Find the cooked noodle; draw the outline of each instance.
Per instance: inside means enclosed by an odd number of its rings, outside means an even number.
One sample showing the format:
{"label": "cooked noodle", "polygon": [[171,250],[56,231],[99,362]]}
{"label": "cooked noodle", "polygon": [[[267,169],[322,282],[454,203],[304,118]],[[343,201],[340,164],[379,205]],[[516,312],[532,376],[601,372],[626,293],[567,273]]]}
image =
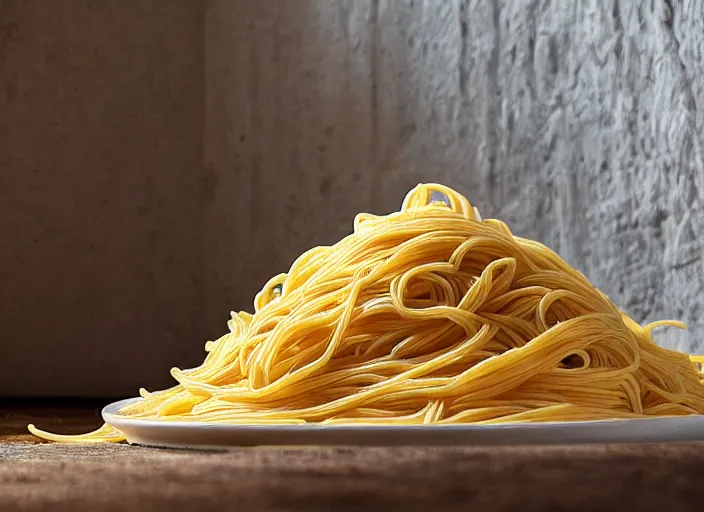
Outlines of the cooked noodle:
{"label": "cooked noodle", "polygon": [[[401,211],[387,216],[357,215],[353,233],[331,247],[317,247],[301,255],[287,273],[272,278],[255,297],[255,314],[233,312],[227,335],[206,344],[207,358],[196,369],[170,371],[179,385],[156,393],[140,392],[143,399],[124,407],[119,414],[137,418],[241,424],[284,424],[313,422],[328,424],[425,424],[569,421],[704,414],[704,374],[698,366],[704,359],[661,348],[651,338],[651,329],[664,325],[685,326],[677,322],[658,322],[642,327],[618,309],[580,273],[542,244],[514,236],[502,221],[482,218],[464,197],[443,185],[419,185],[406,196]],[[49,440],[91,442],[124,440],[122,433],[107,426],[79,437],[49,434],[29,425],[32,433]],[[433,193],[443,194],[447,201],[430,201]]]}

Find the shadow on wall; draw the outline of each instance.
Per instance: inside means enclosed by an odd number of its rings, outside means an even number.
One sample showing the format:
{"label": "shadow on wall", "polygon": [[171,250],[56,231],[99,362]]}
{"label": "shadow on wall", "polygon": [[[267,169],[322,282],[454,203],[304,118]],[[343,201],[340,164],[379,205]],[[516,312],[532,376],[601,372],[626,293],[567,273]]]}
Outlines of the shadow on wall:
{"label": "shadow on wall", "polygon": [[91,2],[84,0],[40,2],[0,1],[0,278],[0,395],[130,395],[141,386],[169,385],[169,367],[194,363],[201,358],[202,308],[202,203],[196,194],[201,179],[203,114],[203,12],[197,1],[177,0],[166,2]]}
{"label": "shadow on wall", "polygon": [[299,254],[316,245],[330,245],[352,231],[353,216],[362,211],[385,213],[398,209],[405,193],[419,182],[433,180],[467,183],[466,163],[459,168],[456,147],[436,150],[445,160],[436,159],[430,152],[439,121],[432,118],[454,106],[446,104],[429,105],[413,81],[428,79],[424,64],[434,57],[429,55],[413,69],[407,35],[414,11],[410,7],[370,1],[322,2],[223,1],[210,3],[206,19],[206,172],[212,185],[208,202],[206,257],[208,276],[208,327],[211,331],[225,323],[229,309],[250,309],[253,296],[270,276],[287,269]]}

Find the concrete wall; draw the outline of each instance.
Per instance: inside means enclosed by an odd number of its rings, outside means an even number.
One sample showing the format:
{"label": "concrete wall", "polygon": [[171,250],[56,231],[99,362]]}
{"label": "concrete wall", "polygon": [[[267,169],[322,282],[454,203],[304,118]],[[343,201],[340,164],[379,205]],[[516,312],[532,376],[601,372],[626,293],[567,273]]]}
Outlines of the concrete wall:
{"label": "concrete wall", "polygon": [[202,235],[204,194],[202,177],[203,89],[203,13],[200,1],[84,0],[37,1],[1,0],[0,5],[0,293],[0,395],[17,394],[101,395],[134,393],[139,380],[160,386],[169,383],[169,367],[200,359],[202,352]]}
{"label": "concrete wall", "polygon": [[207,228],[214,259],[210,269],[222,273],[208,285],[214,301],[223,304],[210,311],[224,310],[232,296],[237,304],[246,303],[266,277],[287,267],[296,254],[315,244],[328,243],[349,232],[353,215],[359,211],[385,212],[397,209],[405,191],[420,181],[440,181],[462,190],[485,215],[504,219],[518,234],[545,242],[582,271],[640,322],[672,317],[689,322],[690,332],[668,330],[658,337],[667,346],[704,352],[704,265],[702,260],[704,217],[704,169],[702,159],[704,136],[704,2],[664,1],[563,2],[558,0],[348,1],[219,1],[211,2],[206,22],[207,78],[206,162],[208,172],[220,180]]}
{"label": "concrete wall", "polygon": [[[105,1],[98,8],[77,0],[41,4],[6,0],[0,4],[0,72],[5,90],[0,96],[1,239],[13,249],[0,252],[2,340],[0,390],[69,393],[129,393],[141,383],[156,383],[169,366],[201,359],[202,342],[223,332],[229,309],[247,308],[262,283],[312,245],[332,242],[350,232],[354,213],[397,210],[405,191],[420,181],[439,181],[460,189],[487,215],[505,219],[518,234],[546,242],[586,274],[639,321],[675,317],[689,322],[690,332],[669,331],[660,338],[667,346],[704,352],[702,233],[704,188],[702,153],[704,114],[704,4],[696,0],[585,2],[510,0],[317,0]],[[39,384],[37,374],[67,380],[64,385],[17,384],[26,375]]]}

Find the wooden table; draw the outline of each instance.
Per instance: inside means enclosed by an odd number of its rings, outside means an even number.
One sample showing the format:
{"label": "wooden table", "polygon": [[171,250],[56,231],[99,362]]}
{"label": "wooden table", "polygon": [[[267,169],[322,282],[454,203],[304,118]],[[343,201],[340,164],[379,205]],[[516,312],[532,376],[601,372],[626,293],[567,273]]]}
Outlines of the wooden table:
{"label": "wooden table", "polygon": [[45,428],[76,433],[99,425],[97,405],[75,403],[22,405],[16,402],[0,409],[0,511],[84,511],[299,510],[303,511],[334,510],[523,510],[704,510],[704,444],[483,448],[310,448],[306,449],[252,448],[218,452],[164,450],[122,445],[67,445],[40,443],[26,434],[26,424],[32,421]]}

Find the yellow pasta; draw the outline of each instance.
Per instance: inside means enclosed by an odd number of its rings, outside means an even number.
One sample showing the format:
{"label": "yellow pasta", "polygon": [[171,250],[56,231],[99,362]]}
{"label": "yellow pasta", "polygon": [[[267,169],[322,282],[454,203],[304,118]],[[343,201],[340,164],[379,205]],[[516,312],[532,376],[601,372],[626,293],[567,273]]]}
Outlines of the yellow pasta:
{"label": "yellow pasta", "polygon": [[[353,233],[331,247],[317,247],[301,255],[287,273],[272,278],[254,299],[255,313],[232,313],[227,335],[206,344],[207,357],[200,367],[184,371],[174,368],[171,373],[178,384],[171,389],[150,393],[140,390],[143,399],[124,407],[119,413],[136,418],[240,424],[426,424],[570,421],[704,414],[704,356],[689,356],[660,347],[651,338],[651,329],[664,325],[684,326],[677,322],[658,322],[642,327],[623,313],[582,275],[542,244],[514,236],[502,221],[482,218],[464,197],[443,185],[421,184],[407,194],[400,211],[386,216],[357,215]],[[125,436],[108,426],[82,436],[62,436],[43,432],[30,425],[30,431],[46,440],[87,442],[122,441]],[[443,201],[432,201],[433,193],[444,195]]]}

